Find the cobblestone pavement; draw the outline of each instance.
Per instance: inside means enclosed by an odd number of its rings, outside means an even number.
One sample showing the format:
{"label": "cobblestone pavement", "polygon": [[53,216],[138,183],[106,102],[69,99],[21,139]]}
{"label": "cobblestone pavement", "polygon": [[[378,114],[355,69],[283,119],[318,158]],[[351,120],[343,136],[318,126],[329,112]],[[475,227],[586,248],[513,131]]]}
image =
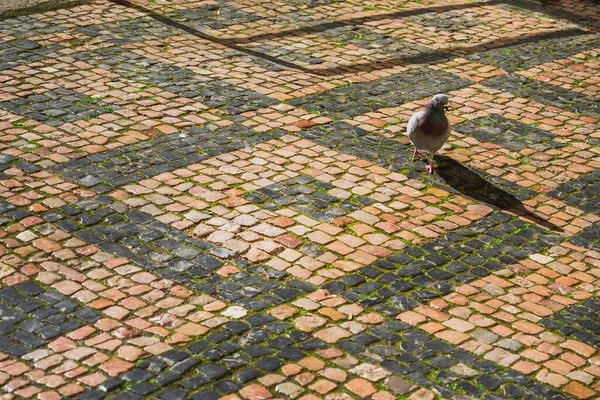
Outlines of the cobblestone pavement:
{"label": "cobblestone pavement", "polygon": [[[174,0],[93,0],[87,5],[0,21],[0,399],[226,399],[375,400],[490,399],[600,399],[600,10],[593,0],[451,0]],[[453,132],[435,159],[438,174],[423,174],[424,162],[411,162],[412,150],[404,133],[409,117],[440,91],[450,95]]]}

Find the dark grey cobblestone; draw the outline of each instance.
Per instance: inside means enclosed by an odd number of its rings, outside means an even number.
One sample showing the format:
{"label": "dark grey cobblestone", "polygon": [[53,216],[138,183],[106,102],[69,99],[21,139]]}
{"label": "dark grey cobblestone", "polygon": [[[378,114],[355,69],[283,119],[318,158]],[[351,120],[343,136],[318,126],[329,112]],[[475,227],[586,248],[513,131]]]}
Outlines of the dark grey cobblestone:
{"label": "dark grey cobblestone", "polygon": [[579,93],[569,91],[563,88],[546,83],[516,75],[502,76],[490,79],[482,82],[483,85],[496,89],[508,92],[520,97],[534,100],[542,104],[555,107],[573,113],[586,115],[600,120],[600,100],[596,98]]}
{"label": "dark grey cobblestone", "polygon": [[593,171],[583,175],[576,179],[566,182],[547,194],[561,200],[582,210],[600,216],[600,170],[593,170]]}
{"label": "dark grey cobblestone", "polygon": [[483,399],[509,399],[526,397],[530,399],[567,399],[563,395],[544,385],[537,382],[522,374],[485,360],[472,353],[459,348],[399,321],[388,321],[376,327],[370,327],[359,334],[336,343],[336,347],[349,354],[359,362],[373,363],[394,374],[381,381],[383,386],[400,396],[408,394],[416,385],[425,387],[444,399],[456,398],[460,393]]}
{"label": "dark grey cobblestone", "polygon": [[167,16],[177,21],[198,30],[214,29],[216,30],[226,28],[233,25],[245,24],[263,19],[256,15],[244,11],[231,5],[222,2],[215,4],[209,4],[196,8],[183,10]]}
{"label": "dark grey cobblestone", "polygon": [[11,154],[0,153],[0,164],[2,167],[7,166],[13,163],[19,159],[14,156],[10,155]]}
{"label": "dark grey cobblestone", "polygon": [[7,169],[12,167],[16,163],[20,160],[19,159],[13,156],[8,154],[0,153],[0,179],[8,179],[11,177],[10,176],[3,173],[3,171],[7,170]]}
{"label": "dark grey cobblestone", "polygon": [[[296,49],[292,50],[284,47],[265,44],[258,46],[248,46],[248,48],[257,51],[287,62],[296,62],[308,64],[321,64],[325,61],[320,58],[311,56],[308,51],[301,49]],[[271,63],[264,62],[260,63],[259,59],[253,58],[252,62],[265,67],[269,70],[282,70],[281,67]]]}
{"label": "dark grey cobblestone", "polygon": [[184,132],[171,134],[148,140],[138,144],[126,146],[67,162],[53,168],[52,171],[61,175],[66,179],[73,181],[100,193],[170,171],[228,152],[280,137],[287,132],[277,130],[264,133],[258,133],[241,125],[234,125],[230,127],[219,129],[211,124],[206,126],[189,128]]}
{"label": "dark grey cobblestone", "polygon": [[497,67],[509,72],[514,72],[520,70],[528,69],[541,64],[559,59],[567,58],[573,55],[589,49],[595,48],[600,45],[600,35],[591,35],[579,29],[570,29],[546,34],[540,41],[540,38],[530,43],[520,43],[471,55],[466,58],[476,61],[480,63]]}
{"label": "dark grey cobblestone", "polygon": [[577,304],[564,309],[538,322],[543,326],[567,338],[571,337],[576,340],[583,342],[600,350],[600,297],[594,296]]}
{"label": "dark grey cobblestone", "polygon": [[[212,329],[191,343],[138,362],[133,369],[77,396],[81,399],[217,399],[290,362],[296,362],[317,350],[330,347],[312,334],[299,331],[289,322],[278,321],[264,310],[296,300],[318,288],[266,266],[250,264],[234,252],[197,239],[155,220],[152,216],[102,194],[110,190],[231,151],[281,137],[286,131],[256,132],[239,125],[222,129],[208,124],[171,135],[77,159],[58,166],[50,171],[97,192],[97,197],[41,213],[47,223],[30,229],[39,234],[51,224],[106,252],[129,259],[135,265],[181,284],[198,294],[207,293],[248,310],[250,315]],[[366,309],[390,317],[452,291],[455,286],[486,276],[561,242],[563,238],[497,210],[492,215],[422,245],[409,247],[322,286]],[[553,389],[390,318],[333,345],[358,361],[377,364],[394,374],[377,385],[407,397],[415,384],[427,387],[441,398],[524,399],[563,399]],[[464,166],[446,157],[436,157],[439,175],[423,175],[421,163],[410,163],[411,147],[341,122],[300,131],[298,135],[325,146],[406,174],[424,184],[466,195],[499,209],[509,209],[538,193]],[[0,289],[0,351],[18,357],[83,324],[93,324],[101,314],[29,281]],[[274,99],[196,75],[190,70],[155,61],[115,47],[76,55],[78,59],[116,72],[129,79],[166,89],[234,115],[276,103]],[[424,68],[373,82],[355,84],[289,102],[312,112],[343,119],[472,84],[455,76]],[[302,176],[246,194],[246,198],[266,209],[292,208],[323,222],[369,204],[372,200],[358,195],[344,200],[326,193],[334,187]],[[595,36],[569,31],[539,42],[483,53],[482,63],[495,56],[498,65],[510,71],[565,57],[588,47]],[[499,117],[487,117],[456,126],[455,130],[516,151],[531,148],[541,151],[560,146],[549,133]],[[595,296],[542,321],[549,330],[600,348],[599,299]],[[503,77],[491,80],[490,86],[572,111],[598,115],[597,100],[535,82]],[[427,51],[347,23],[334,22],[314,30],[320,36],[399,57],[418,55]],[[177,14],[174,18],[202,30],[224,28],[261,18],[223,3]],[[120,45],[140,40],[135,34],[159,36],[172,31],[147,18],[82,28],[78,31]],[[598,175],[594,171],[558,188],[550,194],[586,211],[598,213]],[[6,59],[0,69],[53,56],[54,47],[46,51],[27,39],[27,31],[12,22],[8,26],[19,38],[0,48]],[[477,23],[451,11],[428,16],[426,11],[412,20],[450,32]],[[35,111],[51,111],[57,119],[67,121],[58,98],[40,102],[31,96],[21,100],[3,103],[11,112],[24,104]],[[0,225],[9,225],[31,214],[26,207],[17,207],[0,199]],[[569,239],[575,244],[598,249],[600,230],[596,224]],[[0,155],[0,172],[12,166],[29,173],[40,170],[34,164],[8,155]],[[298,52],[284,54],[271,46],[258,49],[288,60],[310,63],[321,62]],[[278,19],[292,23],[316,23],[319,16],[299,11]],[[242,271],[225,278],[216,272],[226,259]],[[332,3],[327,0],[292,0],[289,4],[313,6]],[[299,250],[307,253],[320,251],[317,246],[306,245]],[[40,25],[28,30],[57,29]],[[495,339],[474,333],[487,343]],[[22,18],[24,26],[36,23]],[[29,105],[40,103],[40,110]]]}
{"label": "dark grey cobblestone", "polygon": [[365,114],[386,107],[395,107],[406,102],[428,97],[436,93],[444,93],[470,85],[471,83],[452,74],[441,71],[435,71],[428,68],[420,68],[408,72],[390,76],[379,80],[361,83],[356,83],[330,90],[326,92],[291,100],[289,104],[304,108],[306,111],[337,119],[351,119],[359,115]]}
{"label": "dark grey cobblestone", "polygon": [[595,250],[600,252],[600,224],[593,224],[575,235],[569,238],[569,241],[578,246]]}
{"label": "dark grey cobblestone", "polygon": [[316,181],[315,179],[305,175],[260,188],[243,196],[262,208],[274,211],[288,207],[317,220],[325,222],[338,217],[346,215],[351,212],[375,203],[375,201],[364,196],[354,195],[347,199],[342,199],[329,194],[326,192],[336,187],[328,183]]}
{"label": "dark grey cobblestone", "polygon": [[[243,320],[229,323],[211,331],[184,348],[170,351],[140,362],[135,369],[113,380],[108,390],[111,396],[126,392],[123,386],[126,382],[137,383],[158,398],[167,398],[170,394],[192,398],[217,398],[237,390],[249,381],[268,374],[290,362],[299,361],[314,351],[329,348],[327,344],[307,333],[298,331],[286,322],[280,322],[265,314],[256,314]],[[372,327],[348,339],[336,343],[335,347],[350,355],[358,362],[376,363],[394,375],[382,381],[383,386],[400,395],[406,394],[417,385],[427,387],[444,398],[450,398],[460,393],[487,399],[522,398],[527,395],[529,399],[565,399],[548,387],[533,381],[525,375],[507,369],[482,359],[472,353],[459,349],[401,322],[388,321],[376,327]]]}
{"label": "dark grey cobblestone", "polygon": [[53,24],[46,22],[27,16],[19,16],[19,17],[7,19],[3,19],[0,23],[0,35],[6,35],[13,36],[20,39],[46,34],[50,34],[64,31],[66,28],[63,26]]}
{"label": "dark grey cobblestone", "polygon": [[505,0],[498,6],[509,11],[527,15],[541,15],[545,17],[563,21],[570,21],[578,24],[585,25],[592,23],[599,21],[590,15],[586,16],[581,13],[566,11],[568,10],[553,7],[552,3],[537,2],[525,0]]}
{"label": "dark grey cobblestone", "polygon": [[98,25],[90,25],[77,28],[78,31],[88,36],[121,45],[141,41],[145,41],[153,39],[161,39],[182,33],[178,30],[161,23],[150,17],[139,18]]}
{"label": "dark grey cobblestone", "polygon": [[309,7],[317,7],[325,5],[338,4],[340,3],[340,0],[286,0],[286,4],[287,4],[295,6],[300,6],[305,5]]}
{"label": "dark grey cobblestone", "polygon": [[474,137],[480,141],[493,143],[513,151],[517,151],[529,148],[542,152],[549,149],[553,149],[563,147],[564,145],[554,141],[555,135],[548,132],[523,123],[500,116],[494,115],[493,116],[480,118],[463,123],[454,127],[455,131]]}
{"label": "dark grey cobblestone", "polygon": [[0,290],[0,351],[15,356],[20,357],[42,346],[46,345],[57,337],[68,333],[86,324],[91,324],[101,318],[101,314],[91,308],[82,306],[69,298],[55,291],[44,288],[32,281],[26,281],[14,286],[6,286]]}
{"label": "dark grey cobblestone", "polygon": [[[106,196],[98,196],[93,200],[82,201],[40,214],[42,218],[87,243],[95,245],[104,251],[128,259],[135,264],[162,277],[170,279],[197,291],[218,296],[229,302],[233,302],[249,310],[257,311],[291,301],[303,293],[316,290],[312,285],[293,280],[287,280],[289,274],[261,265],[250,265],[246,260],[236,259],[237,253],[202,240],[197,239],[157,221],[150,215],[132,208],[121,202],[115,202]],[[232,259],[243,271],[228,278],[222,277],[215,272],[223,265],[223,259]]]}
{"label": "dark grey cobblestone", "polygon": [[184,97],[190,98],[213,108],[217,108],[232,114],[237,114],[279,103],[275,99],[217,80],[213,80],[194,74],[191,70],[145,57],[118,47],[109,47],[86,53],[76,54],[75,58],[114,72],[126,78],[142,83],[159,87],[170,91]]}
{"label": "dark grey cobblestone", "polygon": [[454,292],[455,287],[490,275],[533,254],[544,250],[561,242],[563,238],[551,234],[542,228],[529,224],[502,212],[498,212],[475,222],[467,227],[453,231],[424,245],[416,247],[408,247],[393,255],[378,261],[336,281],[327,283],[323,287],[333,293],[337,293],[358,304],[370,306],[387,315],[394,316],[404,310],[411,309],[431,299]]}
{"label": "dark grey cobblestone", "polygon": [[389,139],[344,122],[335,122],[333,123],[319,126],[298,132],[298,135],[311,140],[318,144],[339,152],[343,154],[349,154],[372,162],[382,167],[389,168],[394,172],[403,171],[416,172],[422,169],[415,163],[411,163],[412,155],[412,149],[408,146],[401,143],[395,140]]}
{"label": "dark grey cobblestone", "polygon": [[376,53],[384,54],[390,57],[404,57],[427,53],[433,51],[426,47],[413,43],[405,41],[400,38],[379,34],[365,28],[355,25],[348,25],[344,25],[330,29],[318,32],[317,35],[337,43],[348,44],[354,45],[361,48],[376,50]]}
{"label": "dark grey cobblestone", "polygon": [[447,12],[434,13],[430,13],[408,17],[409,19],[416,23],[430,27],[432,27],[446,31],[453,32],[474,27],[482,24],[484,22],[470,16],[451,11],[445,11]]}
{"label": "dark grey cobblestone", "polygon": [[49,57],[57,57],[60,55],[56,52],[64,47],[58,44],[43,46],[36,42],[26,39],[15,39],[13,40],[0,42],[0,71],[11,69],[17,66],[38,62]]}
{"label": "dark grey cobblestone", "polygon": [[32,215],[30,211],[22,208],[18,208],[12,204],[4,200],[0,199],[0,225],[10,224],[14,222],[20,221],[22,219]]}
{"label": "dark grey cobblestone", "polygon": [[97,99],[87,97],[71,90],[62,88],[60,88],[41,93],[35,93],[23,98],[19,98],[0,103],[0,108],[19,115],[39,121],[52,126],[58,126],[68,122],[89,119],[120,109],[117,105],[110,105]]}

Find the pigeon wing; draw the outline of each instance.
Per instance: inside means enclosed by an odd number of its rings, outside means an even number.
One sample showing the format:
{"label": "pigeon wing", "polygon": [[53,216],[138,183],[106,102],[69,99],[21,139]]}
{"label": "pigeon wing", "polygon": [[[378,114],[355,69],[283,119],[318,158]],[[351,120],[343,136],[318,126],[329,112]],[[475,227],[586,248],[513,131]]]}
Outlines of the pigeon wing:
{"label": "pigeon wing", "polygon": [[422,111],[421,111],[412,115],[408,122],[407,127],[407,134],[411,142],[414,146],[414,139],[415,135],[419,129],[419,119],[422,113]]}
{"label": "pigeon wing", "polygon": [[451,123],[449,119],[447,121],[447,128],[444,133],[444,134],[437,138],[433,141],[431,150],[435,152],[437,152],[447,141],[450,135],[451,129]]}

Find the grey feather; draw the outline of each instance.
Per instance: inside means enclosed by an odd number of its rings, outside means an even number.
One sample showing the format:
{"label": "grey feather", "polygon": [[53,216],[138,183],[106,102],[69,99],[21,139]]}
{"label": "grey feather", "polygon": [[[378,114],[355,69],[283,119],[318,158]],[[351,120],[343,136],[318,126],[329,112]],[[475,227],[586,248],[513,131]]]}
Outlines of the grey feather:
{"label": "grey feather", "polygon": [[[431,101],[428,106],[430,112],[427,114],[427,109],[413,114],[409,120],[407,127],[407,134],[411,142],[418,150],[432,153],[436,153],[444,144],[448,140],[451,129],[451,123],[446,117],[443,110],[431,110],[432,106]],[[437,117],[442,119],[438,121],[431,121],[434,117],[434,113],[438,113]]]}

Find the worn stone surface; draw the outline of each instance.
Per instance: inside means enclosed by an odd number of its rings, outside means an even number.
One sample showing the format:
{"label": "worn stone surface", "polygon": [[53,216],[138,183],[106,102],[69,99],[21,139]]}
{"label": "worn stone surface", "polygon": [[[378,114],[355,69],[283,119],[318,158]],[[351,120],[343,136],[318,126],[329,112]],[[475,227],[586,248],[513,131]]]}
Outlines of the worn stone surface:
{"label": "worn stone surface", "polygon": [[[598,304],[600,252],[598,100],[600,96],[597,7],[587,2],[556,1],[543,6],[518,0],[463,3],[432,0],[402,2],[345,0],[122,2],[98,0],[82,6],[2,20],[0,28],[0,384],[9,397],[106,399],[375,399],[560,399],[597,397],[600,389]],[[450,95],[452,135],[433,160],[438,173],[425,175],[404,132],[408,118],[439,91]]]}

